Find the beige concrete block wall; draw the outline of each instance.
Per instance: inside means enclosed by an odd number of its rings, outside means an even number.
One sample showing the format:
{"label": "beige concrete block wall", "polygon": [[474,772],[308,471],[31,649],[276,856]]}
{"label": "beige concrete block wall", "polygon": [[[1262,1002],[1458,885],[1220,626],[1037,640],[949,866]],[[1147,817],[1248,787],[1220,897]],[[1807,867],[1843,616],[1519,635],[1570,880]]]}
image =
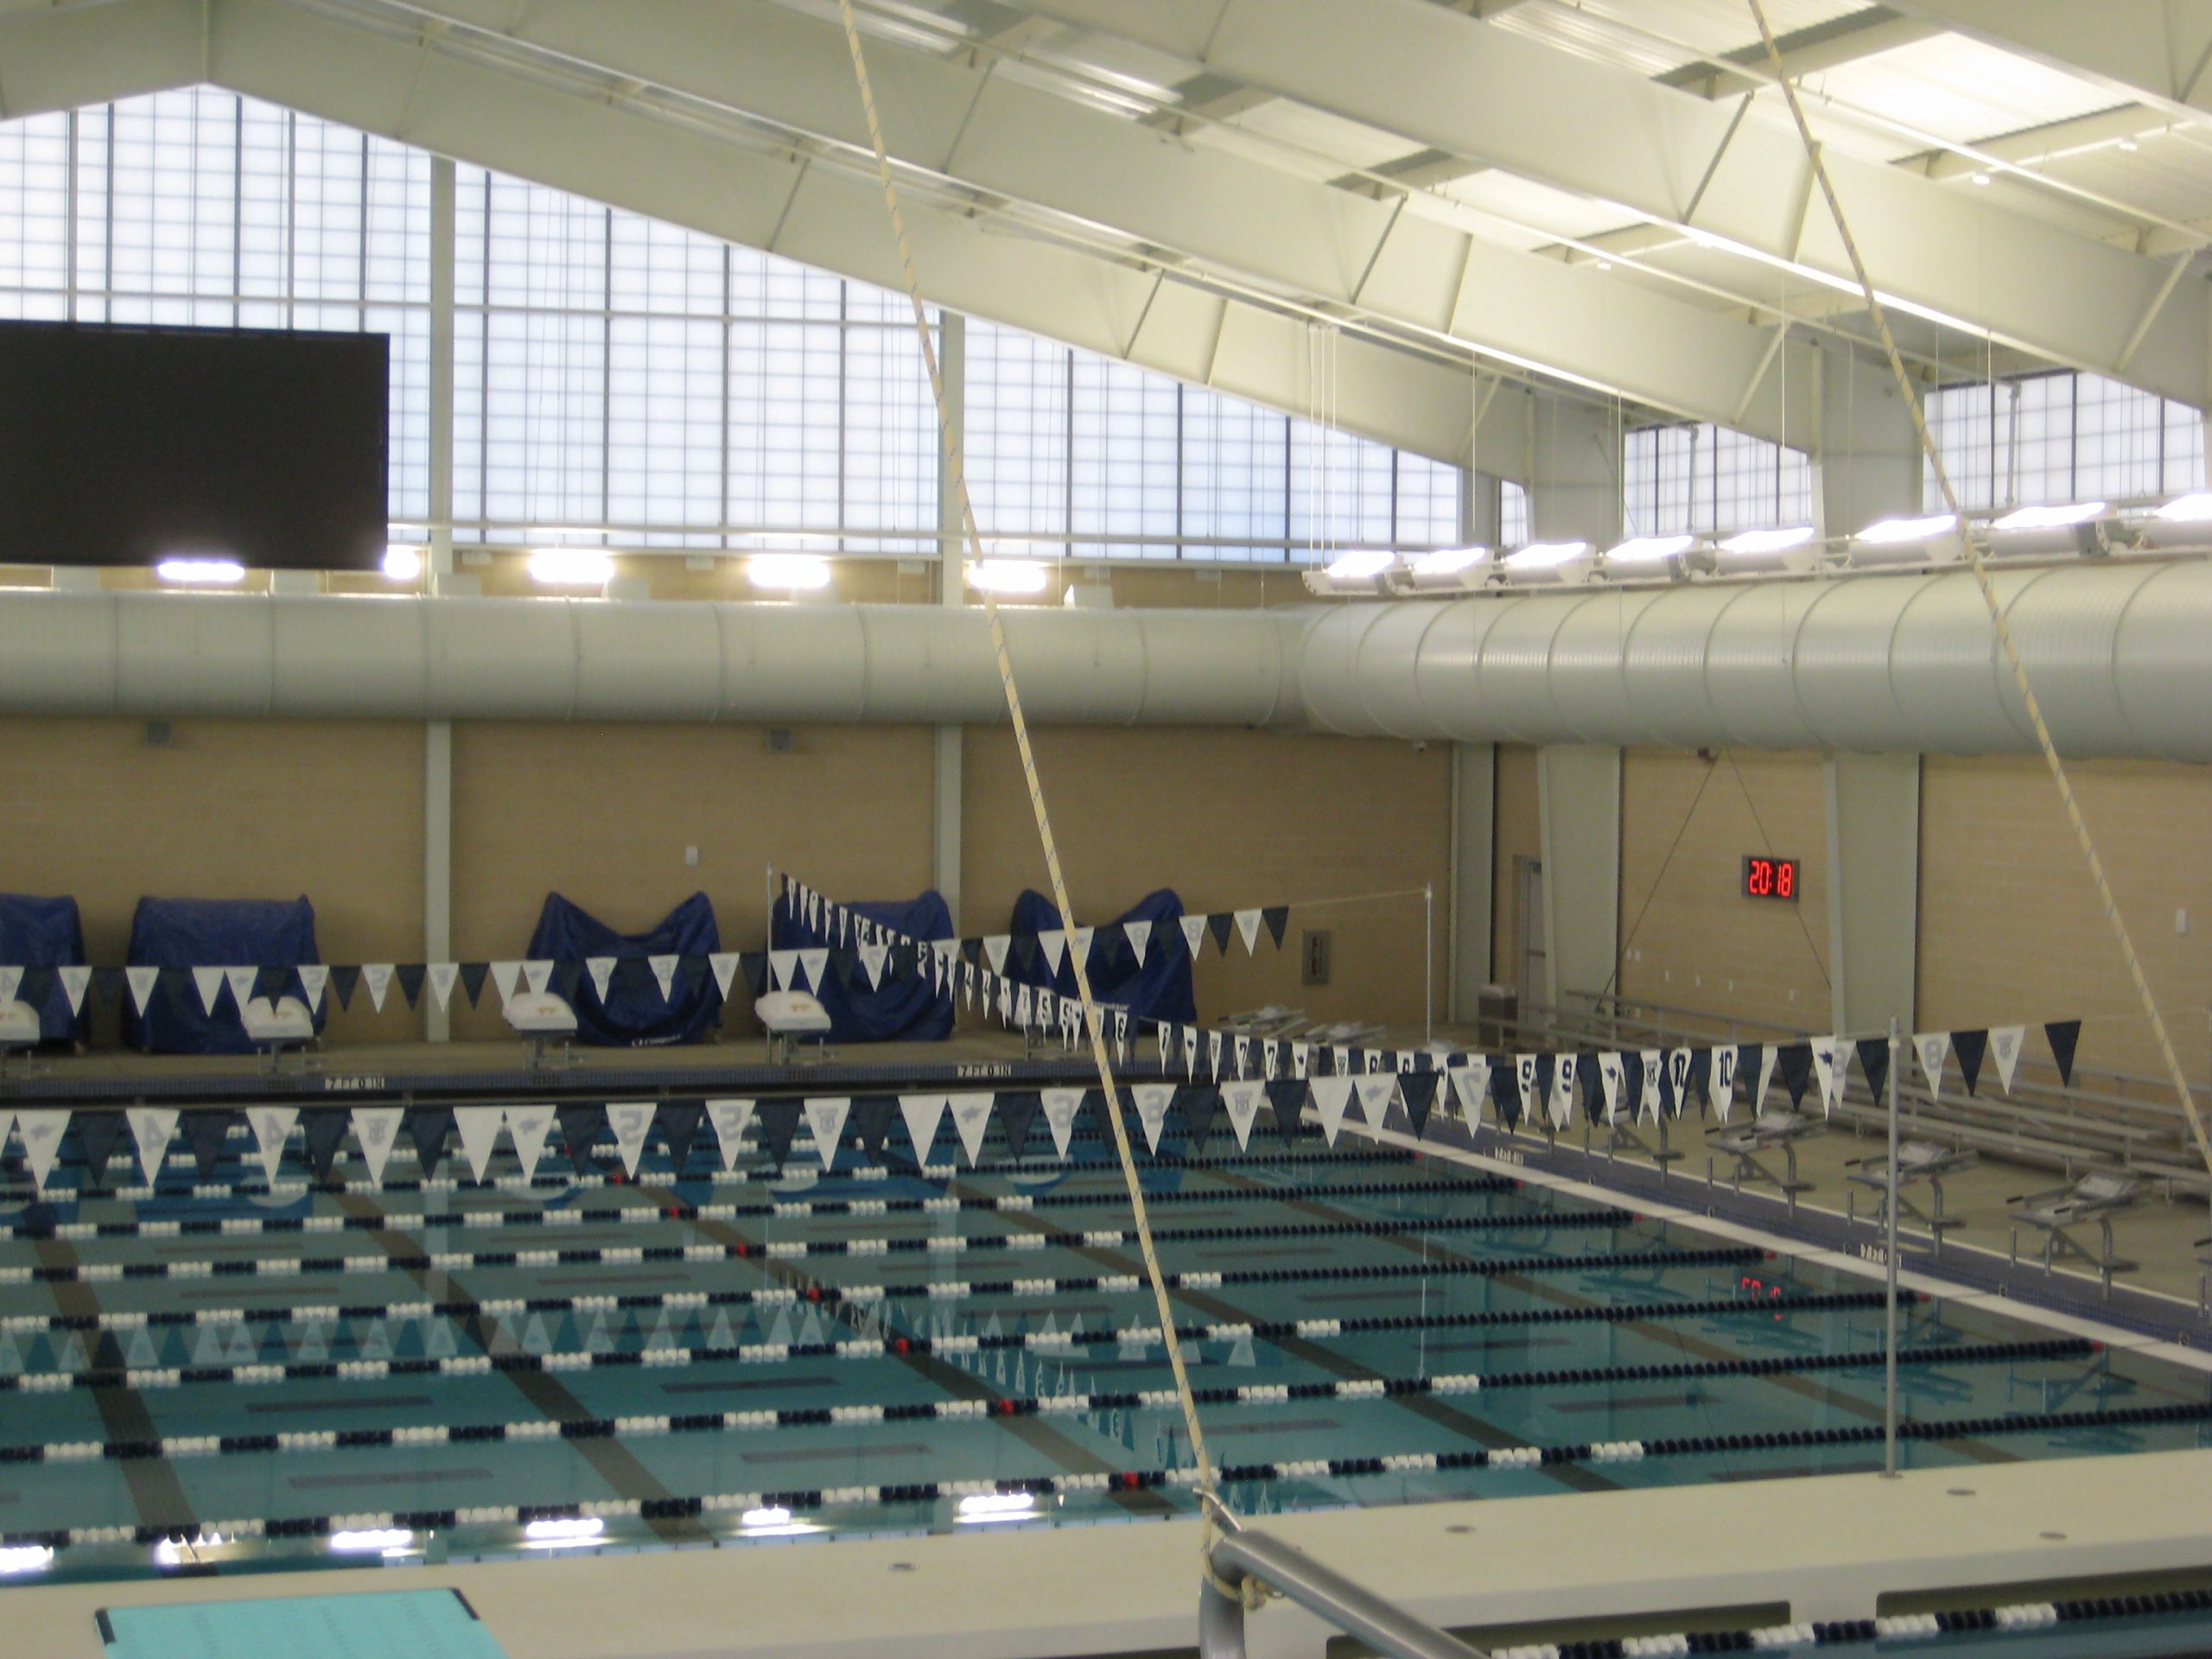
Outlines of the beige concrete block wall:
{"label": "beige concrete block wall", "polygon": [[[1923,1029],[2082,1016],[2082,1065],[2149,1073],[2162,1070],[2120,954],[2046,769],[2036,759],[1929,757],[1923,767],[1918,1008]],[[2150,763],[2076,762],[2068,769],[2150,980],[2190,1076],[2202,1087],[2208,1064],[2206,1006],[2212,998],[2212,769]],[[2176,932],[2176,910],[2188,911],[2190,931]],[[2031,1033],[2028,1055],[2044,1057],[2044,1045]]]}
{"label": "beige concrete block wall", "polygon": [[1493,854],[1492,974],[1497,983],[1518,985],[1522,958],[1517,872],[1518,861],[1539,861],[1541,855],[1537,749],[1527,745],[1499,744],[1496,748],[1496,795]]}
{"label": "beige concrete block wall", "polygon": [[[1156,887],[1174,887],[1192,912],[1433,886],[1437,893],[1434,982],[1441,1018],[1449,861],[1449,746],[1197,728],[1058,728],[1035,733],[1039,768],[1078,921],[1106,922]],[[1304,1009],[1316,1018],[1369,1017],[1417,1027],[1422,1014],[1423,906],[1418,897],[1293,912],[1281,952],[1266,941],[1252,957],[1235,938],[1225,958],[1207,947],[1194,979],[1202,1018],[1274,1003]],[[972,728],[965,734],[963,929],[969,934],[1003,931],[1022,888],[1049,889],[1013,739],[1006,728]],[[1299,934],[1308,926],[1331,931],[1333,971],[1326,987],[1300,983]]]}
{"label": "beige concrete block wall", "polygon": [[[1727,752],[1710,762],[1680,750],[1630,749],[1624,754],[1621,886],[1622,995],[1732,1018],[1804,1028],[1825,1028],[1833,1017],[1827,968],[1829,951],[1823,766],[1817,754]],[[1798,858],[1802,881],[1796,903],[1749,899],[1741,893],[1742,858],[1751,852]]]}
{"label": "beige concrete block wall", "polygon": [[[0,888],[35,893],[75,895],[82,912],[89,960],[102,966],[124,963],[132,912],[139,897],[291,899],[304,893],[316,906],[318,944],[326,961],[406,960],[422,956],[423,728],[412,722],[175,720],[165,747],[149,746],[146,722],[128,719],[4,718],[0,731]],[[334,1041],[400,1039],[419,1033],[419,1020],[396,995],[378,1016],[362,995],[349,1012],[334,1014],[327,1033]],[[115,1020],[109,1014],[95,1020],[95,1040],[112,1042]]]}

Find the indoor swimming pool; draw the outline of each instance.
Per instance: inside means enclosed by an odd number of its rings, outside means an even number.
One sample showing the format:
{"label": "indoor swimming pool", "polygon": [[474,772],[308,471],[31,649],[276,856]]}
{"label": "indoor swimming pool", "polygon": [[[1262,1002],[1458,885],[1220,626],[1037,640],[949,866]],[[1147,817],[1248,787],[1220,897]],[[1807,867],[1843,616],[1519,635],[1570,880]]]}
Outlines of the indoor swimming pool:
{"label": "indoor swimming pool", "polygon": [[[504,1136],[483,1184],[397,1156],[376,1185],[348,1158],[318,1191],[288,1164],[272,1192],[241,1122],[209,1175],[174,1155],[158,1193],[137,1197],[120,1159],[99,1190],[67,1158],[40,1202],[17,1171],[0,1251],[0,1581],[500,1556],[1164,1517],[1193,1511],[1195,1469],[1095,1092],[1062,1159],[1041,1128],[1010,1158],[1002,1106],[972,1167],[948,1121],[920,1163],[897,1113],[878,1113],[874,1151],[848,1138],[826,1171],[803,1137],[780,1173],[752,1138],[729,1172],[703,1129],[677,1169],[658,1138],[630,1180],[613,1152],[582,1181],[550,1159],[526,1185]],[[1156,1155],[1136,1147],[1211,1452],[1240,1514],[1762,1479],[1878,1469],[1882,1458],[1884,1301],[1874,1281],[1457,1163],[1259,1122],[1244,1149],[1219,1128],[1193,1149],[1176,1105]],[[2204,1375],[1958,1302],[1908,1297],[1901,1314],[1902,1462],[1909,1470],[2212,1445],[2212,1401]]]}

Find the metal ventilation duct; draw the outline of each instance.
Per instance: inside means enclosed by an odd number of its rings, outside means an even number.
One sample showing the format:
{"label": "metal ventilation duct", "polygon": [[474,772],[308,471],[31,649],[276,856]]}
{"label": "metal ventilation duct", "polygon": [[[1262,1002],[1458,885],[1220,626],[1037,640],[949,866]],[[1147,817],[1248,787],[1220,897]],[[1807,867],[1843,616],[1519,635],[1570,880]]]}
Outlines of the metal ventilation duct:
{"label": "metal ventilation duct", "polygon": [[[1414,739],[1966,753],[2030,750],[2025,718],[1969,574],[1941,574],[1562,591],[1247,612],[1009,610],[1001,612],[1031,717],[1040,723],[1263,726]],[[983,615],[974,608],[19,592],[0,595],[0,713],[988,723],[1004,717]],[[2072,755],[2212,760],[2212,563],[2195,560],[2000,571],[1995,578],[2062,749]]]}

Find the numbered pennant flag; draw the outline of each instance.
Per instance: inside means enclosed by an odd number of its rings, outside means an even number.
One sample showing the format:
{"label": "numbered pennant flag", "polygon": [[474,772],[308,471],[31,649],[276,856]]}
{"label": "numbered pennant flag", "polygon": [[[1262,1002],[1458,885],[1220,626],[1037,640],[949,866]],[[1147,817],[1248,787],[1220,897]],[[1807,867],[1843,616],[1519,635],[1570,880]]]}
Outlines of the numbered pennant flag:
{"label": "numbered pennant flag", "polygon": [[1001,1023],[1011,1023],[1014,1018],[1014,999],[1008,981],[1001,976],[996,982],[996,1011]]}
{"label": "numbered pennant flag", "polygon": [[145,1181],[150,1185],[158,1180],[166,1153],[175,1131],[179,1113],[175,1108],[134,1107],[125,1113],[137,1152],[140,1170]]}
{"label": "numbered pennant flag", "polygon": [[451,994],[458,981],[459,967],[455,963],[432,963],[426,964],[426,977],[437,1007],[442,1009],[446,1008]]}
{"label": "numbered pennant flag", "polygon": [[1395,1070],[1401,1074],[1412,1072],[1416,1069],[1417,1053],[1410,1050],[1400,1050],[1395,1054]]}
{"label": "numbered pennant flag", "polygon": [[392,963],[364,963],[360,969],[362,983],[367,988],[374,1011],[381,1013],[395,970]]}
{"label": "numbered pennant flag", "polygon": [[[492,961],[489,964],[490,974],[503,1007],[512,1000],[522,982],[523,963],[519,960]],[[546,966],[550,976],[550,963]]]}
{"label": "numbered pennant flag", "polygon": [[1276,1039],[1263,1039],[1262,1046],[1262,1077],[1271,1081],[1278,1076],[1281,1053],[1281,1044]]}
{"label": "numbered pennant flag", "polygon": [[1519,1054],[1515,1057],[1514,1066],[1515,1079],[1522,1120],[1535,1118],[1539,1104],[1537,1092],[1538,1073],[1538,1057],[1534,1054]]}
{"label": "numbered pennant flag", "polygon": [[1351,1069],[1351,1048],[1343,1046],[1332,1046],[1331,1051],[1333,1058],[1335,1072],[1341,1075],[1349,1074]]}
{"label": "numbered pennant flag", "polygon": [[1837,1039],[1831,1037],[1816,1037],[1810,1040],[1812,1060],[1824,1116],[1832,1116],[1835,1102],[1840,1094],[1842,1076],[1839,1058]]}
{"label": "numbered pennant flag", "polygon": [[1604,1104],[1604,1121],[1610,1125],[1618,1119],[1624,1079],[1624,1070],[1622,1056],[1617,1052],[1607,1052],[1599,1054],[1599,1067]]}
{"label": "numbered pennant flag", "polygon": [[1139,968],[1144,966],[1154,924],[1148,920],[1127,922],[1122,925],[1122,931],[1135,955]]}
{"label": "numbered pennant flag", "polygon": [[1015,995],[1014,1001],[1014,1019],[1017,1024],[1026,1028],[1031,1024],[1033,1014],[1033,1001],[1031,988],[1023,984]]}
{"label": "numbered pennant flag", "polygon": [[1912,1039],[1916,1058],[1928,1084],[1931,1104],[1939,1100],[1945,1061],[1949,1052],[1950,1038],[1948,1033],[1915,1033]]}
{"label": "numbered pennant flag", "polygon": [[1712,1051],[1710,1081],[1710,1094],[1720,1122],[1725,1124],[1728,1120],[1733,1100],[1740,1053],[1734,1046],[1722,1046]]}
{"label": "numbered pennant flag", "polygon": [[1993,1027],[1988,1033],[1990,1051],[1996,1063],[2000,1087],[2008,1095],[2012,1093],[2016,1069],[2024,1046],[2024,1026]]}
{"label": "numbered pennant flag", "polygon": [[1449,1074],[1453,1091],[1471,1134],[1479,1130],[1484,1101],[1489,1091],[1491,1062],[1486,1055],[1471,1053],[1465,1057],[1465,1063],[1452,1069]]}
{"label": "numbered pennant flag", "polygon": [[1296,1079],[1306,1079],[1309,1075],[1312,1053],[1312,1047],[1306,1043],[1294,1041],[1290,1044],[1293,1077]]}
{"label": "numbered pennant flag", "polygon": [[78,964],[59,966],[55,971],[66,994],[72,1017],[81,1014],[84,1000],[93,970],[88,966]]}
{"label": "numbered pennant flag", "polygon": [[793,988],[799,954],[796,950],[771,950],[767,952],[771,977],[771,988],[780,990]]}
{"label": "numbered pennant flag", "polygon": [[1042,1109],[1058,1155],[1065,1160],[1068,1154],[1075,1120],[1082,1104],[1084,1090],[1079,1088],[1057,1088],[1040,1090]]}
{"label": "numbered pennant flag", "polygon": [[1126,1060],[1129,1056],[1130,1032],[1129,1014],[1126,1009],[1117,1007],[1115,1012],[1115,1044],[1120,1057]]}
{"label": "numbered pennant flag", "polygon": [[1193,1027],[1183,1027],[1183,1051],[1185,1075],[1194,1077],[1200,1033]]}
{"label": "numbered pennant flag", "polygon": [[266,1181],[272,1185],[276,1183],[283,1148],[297,1119],[297,1109],[290,1107],[254,1107],[246,1113]]}
{"label": "numbered pennant flag", "polygon": [[[258,969],[251,966],[230,966],[222,969],[223,981],[232,991],[234,1006],[242,1014],[247,1001],[252,996]],[[213,1011],[212,1005],[207,1011],[212,1014]]]}
{"label": "numbered pennant flag", "polygon": [[1249,1148],[1249,1135],[1259,1109],[1266,1098],[1264,1080],[1235,1080],[1224,1084],[1220,1092],[1241,1151]]}
{"label": "numbered pennant flag", "polygon": [[1224,1036],[1220,1031],[1208,1033],[1209,1062],[1211,1076],[1217,1081],[1220,1077],[1224,1046]]}
{"label": "numbered pennant flag", "polygon": [[1657,1049],[1640,1050],[1641,1082],[1638,1116],[1656,1122],[1660,1118],[1662,1109],[1660,1081],[1664,1058],[1662,1052]]}
{"label": "numbered pennant flag", "polygon": [[1198,956],[1207,931],[1207,918],[1202,914],[1195,915],[1186,914],[1179,918],[1179,925],[1185,940],[1189,954],[1194,961]]}
{"label": "numbered pennant flag", "polygon": [[1395,1071],[1359,1077],[1353,1081],[1362,1113],[1370,1129],[1378,1132],[1382,1128],[1389,1108],[1397,1090],[1397,1078]]}
{"label": "numbered pennant flag", "polygon": [[1332,1147],[1336,1143],[1352,1091],[1353,1079],[1348,1076],[1339,1074],[1311,1079],[1310,1087],[1327,1144]]}
{"label": "numbered pennant flag", "polygon": [[504,1117],[504,1109],[497,1106],[461,1106],[454,1109],[455,1122],[464,1156],[473,1179],[480,1182],[486,1179]]}
{"label": "numbered pennant flag", "polygon": [[204,1011],[208,1017],[213,1017],[216,1005],[225,982],[226,971],[222,967],[203,967],[192,968],[191,973]]}
{"label": "numbered pennant flag", "polygon": [[985,936],[982,942],[992,974],[1003,976],[1012,938],[1007,935]]}
{"label": "numbered pennant flag", "polygon": [[1560,1056],[1554,1061],[1548,1104],[1549,1118],[1554,1129],[1565,1128],[1572,1117],[1574,1072],[1573,1056]]}
{"label": "numbered pennant flag", "polygon": [[1080,969],[1088,971],[1096,931],[1095,926],[1079,926],[1068,930],[1068,942],[1076,966]]}
{"label": "numbered pennant flag", "polygon": [[971,1168],[978,1163],[995,1096],[988,1092],[971,1092],[949,1095],[945,1101]]}
{"label": "numbered pennant flag", "polygon": [[1241,1034],[1235,1037],[1233,1062],[1236,1073],[1239,1077],[1248,1076],[1249,1069],[1250,1039]]}
{"label": "numbered pennant flag", "polygon": [[889,948],[886,944],[861,944],[857,948],[857,955],[871,988],[880,988],[884,968]]}
{"label": "numbered pennant flag", "polygon": [[802,949],[798,953],[800,967],[808,988],[818,995],[824,988],[829,955],[827,948]]}
{"label": "numbered pennant flag", "polygon": [[926,1164],[948,1103],[946,1096],[930,1094],[906,1094],[899,1096],[899,1105],[918,1163]]}
{"label": "numbered pennant flag", "polygon": [[1148,1151],[1156,1154],[1166,1113],[1173,1097],[1173,1085],[1160,1084],[1135,1084],[1132,1091],[1138,1116],[1144,1133]]}
{"label": "numbered pennant flag", "polygon": [[671,1003],[674,999],[674,981],[679,961],[676,954],[654,954],[648,957],[648,965],[654,976],[664,1001]]}
{"label": "numbered pennant flag", "polygon": [[851,1107],[849,1096],[808,1097],[804,1103],[805,1120],[823,1169],[828,1170],[835,1164],[838,1147]]}
{"label": "numbered pennant flag", "polygon": [[527,1104],[504,1108],[505,1121],[513,1141],[523,1179],[526,1182],[534,1178],[555,1120],[552,1107],[543,1104]]}
{"label": "numbered pennant flag", "polygon": [[[70,1115],[66,1109],[25,1109],[16,1115],[16,1128],[22,1141],[25,1157],[33,1173],[38,1191],[45,1191],[51,1173],[56,1165]],[[0,1126],[0,1141],[4,1141],[4,1128]]]}
{"label": "numbered pennant flag", "polygon": [[359,1141],[373,1183],[382,1185],[386,1166],[396,1146],[405,1109],[400,1106],[355,1108],[351,1114],[353,1128]]}
{"label": "numbered pennant flag", "polygon": [[1749,1103],[1754,1114],[1764,1108],[1778,1061],[1779,1050],[1777,1045],[1761,1045],[1759,1050],[1759,1059],[1757,1090]]}
{"label": "numbered pennant flag", "polygon": [[745,1133],[754,1116],[756,1102],[748,1098],[712,1098],[706,1101],[707,1114],[716,1138],[725,1173],[735,1169]]}
{"label": "numbered pennant flag", "polygon": [[327,964],[300,964],[295,970],[298,976],[304,1001],[311,1015],[320,1009],[331,972]]}
{"label": "numbered pennant flag", "polygon": [[145,1017],[157,982],[160,970],[157,967],[147,965],[132,965],[125,969],[125,975],[134,1006],[140,1017]]}
{"label": "numbered pennant flag", "polygon": [[1060,973],[1066,950],[1067,938],[1064,929],[1041,931],[1036,937],[1048,963],[1051,973],[1056,977]]}
{"label": "numbered pennant flag", "polygon": [[1262,919],[1261,912],[1257,908],[1234,912],[1234,918],[1236,928],[1247,948],[1248,954],[1255,954],[1257,939]]}
{"label": "numbered pennant flag", "polygon": [[532,993],[542,994],[547,991],[551,983],[556,964],[551,959],[526,959],[520,964],[523,984]]}

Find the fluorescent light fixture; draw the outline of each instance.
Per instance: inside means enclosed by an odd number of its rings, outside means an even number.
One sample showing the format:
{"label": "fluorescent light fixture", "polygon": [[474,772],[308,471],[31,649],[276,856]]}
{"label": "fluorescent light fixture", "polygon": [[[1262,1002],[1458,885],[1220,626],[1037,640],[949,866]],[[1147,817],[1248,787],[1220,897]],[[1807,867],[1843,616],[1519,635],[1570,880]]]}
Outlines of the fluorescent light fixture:
{"label": "fluorescent light fixture", "polygon": [[1588,575],[1592,550],[1586,542],[1530,543],[1505,556],[1501,563],[1506,581],[1521,584],[1580,582]]}
{"label": "fluorescent light fixture", "polygon": [[1383,575],[1398,563],[1397,554],[1386,549],[1354,549],[1340,555],[1325,568],[1323,574],[1333,582],[1364,582]]}
{"label": "fluorescent light fixture", "polygon": [[55,1552],[51,1547],[41,1545],[0,1547],[0,1576],[19,1576],[44,1571],[52,1565]]}
{"label": "fluorescent light fixture", "polygon": [[2018,508],[1993,521],[1987,527],[1987,545],[1992,554],[2008,556],[2044,555],[2098,556],[2108,550],[2107,537],[2108,504],[2103,501],[2088,502],[2035,505]]}
{"label": "fluorescent light fixture", "polygon": [[1866,526],[1850,539],[1848,552],[1853,565],[1952,562],[1963,556],[1964,550],[1959,521],[1948,513],[1889,518]]}
{"label": "fluorescent light fixture", "polygon": [[1853,542],[1872,545],[1889,546],[1923,542],[1936,536],[1955,532],[1958,521],[1948,513],[1921,517],[1893,518],[1868,525],[1852,538]]}
{"label": "fluorescent light fixture", "polygon": [[1811,570],[1815,561],[1815,532],[1810,525],[1746,531],[1719,542],[1715,552],[1716,565],[1732,574],[1802,572]]}
{"label": "fluorescent light fixture", "polygon": [[1437,550],[1415,556],[1408,567],[1413,587],[1424,590],[1473,588],[1481,586],[1491,572],[1493,556],[1490,549],[1478,545]]}
{"label": "fluorescent light fixture", "polygon": [[2177,497],[2156,508],[2137,528],[2141,544],[2147,548],[2200,547],[2212,541],[2212,492],[2195,492]]}
{"label": "fluorescent light fixture", "polygon": [[537,549],[529,556],[528,569],[531,579],[541,585],[561,587],[602,587],[613,574],[613,562],[603,552],[596,549],[558,546]]}
{"label": "fluorescent light fixture", "polygon": [[808,554],[787,553],[766,553],[752,556],[746,563],[748,580],[756,587],[785,591],[812,590],[826,588],[831,580],[831,568],[824,559]]}
{"label": "fluorescent light fixture", "polygon": [[1049,573],[1044,563],[1027,560],[992,558],[969,563],[966,569],[966,583],[980,590],[1001,594],[1033,594],[1044,592],[1048,583]]}
{"label": "fluorescent light fixture", "polygon": [[156,568],[157,575],[163,581],[181,584],[198,585],[223,585],[234,584],[243,580],[245,571],[242,563],[226,557],[170,557],[159,562]]}
{"label": "fluorescent light fixture", "polygon": [[2155,509],[2152,516],[2161,522],[2174,523],[2199,523],[2212,522],[2212,492],[2197,492],[2179,496]]}
{"label": "fluorescent light fixture", "polygon": [[1734,554],[1756,555],[1783,551],[1803,546],[1813,539],[1814,529],[1808,525],[1743,531],[1719,543],[1720,551]]}
{"label": "fluorescent light fixture", "polygon": [[1607,550],[1603,556],[1602,569],[1605,574],[1635,578],[1662,575],[1680,580],[1694,566],[1708,570],[1712,568],[1711,556],[1700,551],[1698,538],[1691,534],[1650,536],[1629,538]]}
{"label": "fluorescent light fixture", "polygon": [[387,546],[381,567],[384,576],[395,581],[411,581],[420,576],[423,567],[423,550],[417,546],[396,543]]}
{"label": "fluorescent light fixture", "polygon": [[328,1535],[328,1547],[333,1552],[345,1554],[382,1553],[409,1548],[415,1541],[415,1534],[409,1529],[386,1528],[340,1530]]}
{"label": "fluorescent light fixture", "polygon": [[1978,171],[1971,175],[1971,181],[1976,186],[1986,187],[1991,184],[1993,181],[1992,176],[1988,172]]}
{"label": "fluorescent light fixture", "polygon": [[524,1537],[532,1543],[550,1547],[563,1547],[591,1542],[600,1538],[605,1531],[605,1521],[597,1516],[537,1520],[524,1524]]}
{"label": "fluorescent light fixture", "polygon": [[1997,531],[2037,530],[2077,525],[2103,516],[2108,508],[2105,501],[2021,507],[1993,521],[1990,527]]}
{"label": "fluorescent light fixture", "polygon": [[993,1524],[1033,1518],[1038,1508],[1034,1495],[1027,1493],[995,1493],[967,1496],[959,1500],[956,1514],[957,1524]]}

